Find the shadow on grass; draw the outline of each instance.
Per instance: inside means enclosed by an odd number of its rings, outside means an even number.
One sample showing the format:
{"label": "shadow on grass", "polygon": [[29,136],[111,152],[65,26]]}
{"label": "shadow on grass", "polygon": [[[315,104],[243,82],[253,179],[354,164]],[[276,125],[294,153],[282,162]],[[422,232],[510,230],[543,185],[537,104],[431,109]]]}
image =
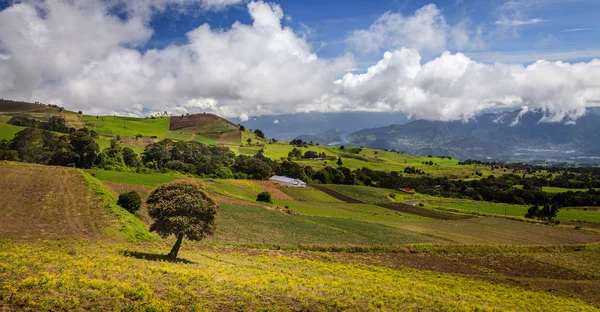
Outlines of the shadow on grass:
{"label": "shadow on grass", "polygon": [[174,259],[166,256],[166,255],[148,253],[133,251],[127,251],[127,250],[123,252],[123,256],[131,257],[144,260],[164,262],[178,263],[193,264],[194,262],[187,260],[188,259],[178,258]]}

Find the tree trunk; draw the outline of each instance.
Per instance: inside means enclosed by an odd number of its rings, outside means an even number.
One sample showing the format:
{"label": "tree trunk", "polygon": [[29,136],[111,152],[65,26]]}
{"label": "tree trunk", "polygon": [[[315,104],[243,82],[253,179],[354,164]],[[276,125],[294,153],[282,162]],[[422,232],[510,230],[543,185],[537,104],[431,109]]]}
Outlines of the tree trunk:
{"label": "tree trunk", "polygon": [[185,234],[181,233],[177,235],[177,240],[175,244],[167,256],[168,258],[175,259],[177,258],[178,252],[182,243],[182,242],[184,235]]}

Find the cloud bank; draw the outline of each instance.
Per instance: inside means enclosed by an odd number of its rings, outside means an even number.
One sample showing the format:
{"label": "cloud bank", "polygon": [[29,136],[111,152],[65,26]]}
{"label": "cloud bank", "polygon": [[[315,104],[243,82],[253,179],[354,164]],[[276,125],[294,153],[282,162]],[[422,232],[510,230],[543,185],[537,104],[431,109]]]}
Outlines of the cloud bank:
{"label": "cloud bank", "polygon": [[[319,58],[304,36],[282,23],[284,12],[279,5],[259,1],[246,4],[253,24],[234,23],[229,29],[213,29],[206,23],[187,33],[187,43],[139,52],[154,33],[149,24],[153,12],[169,5],[187,6],[190,2],[206,10],[219,10],[241,0],[213,0],[195,1],[169,0],[114,2],[49,0],[44,2],[18,2],[0,12],[0,97],[61,104],[72,110],[81,110],[89,114],[117,114],[139,116],[166,111],[175,114],[213,112],[228,117],[239,117],[246,120],[251,116],[313,111],[404,111],[416,117],[437,120],[465,120],[485,109],[499,107],[522,107],[545,110],[549,120],[574,119],[584,114],[586,107],[600,104],[600,60],[573,64],[558,62],[539,61],[527,66],[510,64],[481,64],[460,53],[443,52],[448,48],[467,45],[477,40],[466,29],[465,24],[448,26],[436,5],[426,5],[410,17],[386,12],[367,29],[354,31],[348,37],[349,44],[361,52],[375,53],[389,49],[378,62],[362,73],[348,73],[346,69],[357,67],[351,54],[325,59]],[[120,4],[128,13],[126,19],[110,13]],[[423,54],[432,60],[423,63]]]}

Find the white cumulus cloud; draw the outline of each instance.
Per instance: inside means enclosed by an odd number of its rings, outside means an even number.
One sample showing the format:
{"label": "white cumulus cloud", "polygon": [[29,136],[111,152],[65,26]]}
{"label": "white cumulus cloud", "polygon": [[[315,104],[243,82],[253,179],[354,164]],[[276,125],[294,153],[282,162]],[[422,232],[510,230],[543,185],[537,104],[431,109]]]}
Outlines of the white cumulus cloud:
{"label": "white cumulus cloud", "polygon": [[384,49],[397,49],[403,47],[407,47],[417,49],[422,53],[431,54],[438,53],[446,50],[448,46],[461,47],[467,44],[469,40],[469,35],[463,22],[455,26],[448,25],[439,8],[434,4],[429,4],[417,10],[412,16],[405,16],[399,13],[388,12],[379,17],[368,29],[354,31],[348,36],[347,40],[353,47],[362,52],[367,53],[378,52]]}
{"label": "white cumulus cloud", "polygon": [[[183,0],[127,1],[128,19],[120,18],[111,13],[115,1],[78,1],[48,0],[43,2],[19,2],[0,11],[0,94],[5,98],[61,104],[70,109],[92,114],[144,115],[166,111],[172,114],[210,112],[247,121],[252,116],[313,111],[329,112],[346,111],[403,111],[417,117],[440,120],[465,120],[487,108],[520,107],[545,110],[548,121],[580,117],[588,107],[600,104],[600,60],[578,63],[538,61],[528,66],[502,63],[486,64],[478,62],[461,53],[443,52],[450,46],[468,45],[471,40],[466,23],[448,26],[436,5],[425,6],[409,17],[387,12],[367,30],[352,33],[348,40],[366,51],[390,50],[365,71],[347,72],[356,65],[351,54],[325,59],[318,57],[304,35],[281,23],[285,16],[281,6],[260,1],[247,3],[252,24],[236,22],[228,29],[214,29],[206,23],[189,32],[185,43],[144,51],[140,49],[153,34],[149,21],[153,10],[161,10],[170,4],[185,5]],[[216,8],[240,2],[231,0],[195,1],[194,3]]]}
{"label": "white cumulus cloud", "polygon": [[530,109],[540,109],[546,112],[548,121],[559,121],[565,117],[577,118],[585,114],[586,107],[595,106],[600,99],[600,60],[583,63],[572,64],[561,62],[538,61],[528,66],[497,64],[483,64],[472,60],[463,54],[446,52],[434,60],[421,64],[419,54],[416,50],[403,49],[392,52],[386,52],[382,60],[362,74],[347,73],[337,81],[339,95],[347,99],[346,106],[358,109],[405,111],[417,117],[442,120],[466,120],[485,109],[503,107],[515,107],[526,106]]}

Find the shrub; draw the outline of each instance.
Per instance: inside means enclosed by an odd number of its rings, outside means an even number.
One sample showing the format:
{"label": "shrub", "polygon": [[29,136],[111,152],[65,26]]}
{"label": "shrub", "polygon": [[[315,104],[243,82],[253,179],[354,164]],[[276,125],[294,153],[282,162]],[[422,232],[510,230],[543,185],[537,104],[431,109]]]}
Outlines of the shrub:
{"label": "shrub", "polygon": [[141,196],[135,191],[131,191],[129,192],[120,194],[117,203],[120,206],[124,208],[131,213],[134,213],[140,209],[142,200],[141,201]]}
{"label": "shrub", "polygon": [[270,193],[265,191],[258,194],[257,197],[256,201],[264,202],[268,203],[272,203],[272,197]]}

